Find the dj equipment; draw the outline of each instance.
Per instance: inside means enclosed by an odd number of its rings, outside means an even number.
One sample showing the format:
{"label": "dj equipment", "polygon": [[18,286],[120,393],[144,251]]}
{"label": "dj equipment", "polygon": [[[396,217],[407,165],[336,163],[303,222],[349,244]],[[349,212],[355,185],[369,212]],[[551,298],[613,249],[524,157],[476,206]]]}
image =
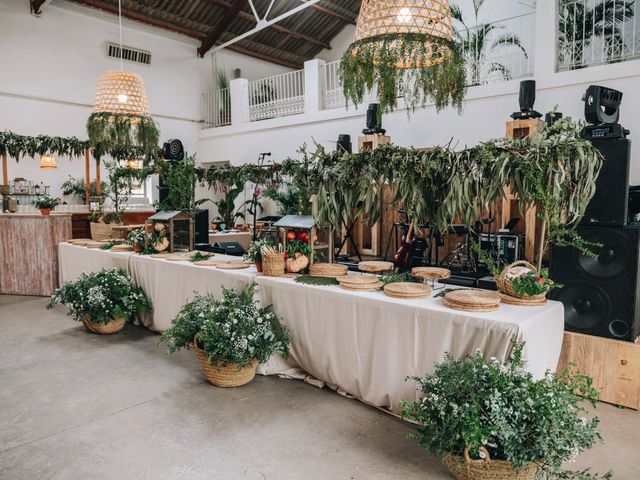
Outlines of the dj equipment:
{"label": "dj equipment", "polygon": [[487,253],[493,260],[499,269],[519,260],[523,259],[523,236],[519,234],[485,233],[479,234],[479,241],[481,250]]}
{"label": "dj equipment", "polygon": [[581,225],[626,225],[628,213],[629,183],[631,141],[627,139],[605,139],[601,140],[593,140],[593,144],[604,157],[603,165],[596,182],[596,192],[587,207]]}
{"label": "dj equipment", "polygon": [[563,303],[565,311],[565,328],[568,330],[598,336],[633,341],[640,333],[640,284],[638,276],[640,269],[640,227],[578,227],[578,232],[586,241],[602,244],[596,250],[598,254],[597,258],[584,255],[570,247],[553,247],[551,253],[551,263],[550,276],[554,281],[564,284],[563,288],[551,290],[550,297]]}
{"label": "dj equipment", "polygon": [[196,244],[209,244],[209,222],[208,220],[209,214],[208,210],[201,210],[197,212],[194,223],[195,233],[195,240],[194,240]]}
{"label": "dj equipment", "polygon": [[585,103],[585,118],[588,123],[596,125],[601,124],[613,124],[618,123],[619,119],[621,101],[623,96],[622,92],[610,88],[594,85],[588,87],[582,99]]}
{"label": "dj equipment", "polygon": [[337,151],[341,153],[345,152],[350,153],[352,153],[352,147],[350,135],[346,134],[339,134],[337,144]]}
{"label": "dj equipment", "polygon": [[384,135],[386,132],[386,130],[382,128],[381,115],[379,117],[379,104],[375,103],[371,103],[368,107],[366,115],[366,128],[361,132],[366,135],[375,134],[380,134]]}
{"label": "dj equipment", "polygon": [[539,118],[543,115],[533,109],[536,97],[536,84],[535,80],[525,80],[520,82],[519,100],[520,112],[515,112],[510,116],[515,120],[534,119]]}
{"label": "dj equipment", "polygon": [[545,116],[545,123],[548,127],[549,126],[553,125],[556,121],[560,120],[563,116],[562,112],[552,111],[551,112],[547,112]]}
{"label": "dj equipment", "polygon": [[216,253],[220,253],[228,255],[238,256],[242,256],[245,252],[242,246],[237,242],[219,242],[214,245],[213,250]]}
{"label": "dj equipment", "polygon": [[172,161],[182,161],[184,158],[184,149],[183,145],[181,141],[177,139],[171,139],[163,144],[162,152],[162,156],[165,160]]}

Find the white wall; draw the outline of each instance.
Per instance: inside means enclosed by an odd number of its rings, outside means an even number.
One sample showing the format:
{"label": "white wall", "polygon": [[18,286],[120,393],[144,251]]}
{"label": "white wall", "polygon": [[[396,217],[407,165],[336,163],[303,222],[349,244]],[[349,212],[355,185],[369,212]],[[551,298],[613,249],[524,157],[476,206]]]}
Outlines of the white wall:
{"label": "white wall", "polygon": [[210,55],[212,61],[214,72],[216,68],[227,72],[229,80],[233,78],[233,73],[236,68],[240,68],[242,77],[249,80],[253,80],[294,70],[293,69],[237,53],[227,49],[225,49]]}
{"label": "white wall", "polygon": [[[90,114],[100,73],[106,70],[119,68],[119,61],[106,56],[104,45],[106,41],[118,42],[117,16],[61,0],[52,1],[38,18],[30,14],[28,0],[1,0],[0,5],[0,129],[26,135],[76,136],[82,139],[86,138],[85,122]],[[196,153],[202,115],[201,94],[214,88],[213,63],[210,55],[202,59],[197,57],[197,40],[123,19],[123,41],[125,45],[150,51],[152,55],[151,65],[147,66],[124,62],[124,69],[140,73],[145,83],[152,115],[159,124],[162,141],[172,138],[181,138],[188,152]],[[52,195],[60,195],[59,187],[69,176],[84,177],[84,159],[58,159],[58,170],[39,170],[39,159],[24,158],[18,163],[9,158],[9,178],[22,177],[52,186]],[[217,55],[219,63],[228,69],[241,68],[244,75],[254,79],[290,70],[230,51],[224,51]]]}

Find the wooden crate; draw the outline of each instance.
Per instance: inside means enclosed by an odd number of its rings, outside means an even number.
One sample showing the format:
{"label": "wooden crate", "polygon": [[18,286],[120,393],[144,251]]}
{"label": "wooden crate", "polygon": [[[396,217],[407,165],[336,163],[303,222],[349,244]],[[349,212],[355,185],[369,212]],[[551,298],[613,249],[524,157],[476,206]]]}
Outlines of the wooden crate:
{"label": "wooden crate", "polygon": [[640,406],[640,345],[633,343],[569,332],[565,332],[560,360],[558,364],[558,372],[571,364],[575,364],[573,370],[593,378],[594,386],[599,392],[601,401],[638,410]]}
{"label": "wooden crate", "polygon": [[358,150],[359,152],[376,150],[375,149],[382,145],[390,144],[391,140],[390,136],[375,134],[369,135],[358,136]]}

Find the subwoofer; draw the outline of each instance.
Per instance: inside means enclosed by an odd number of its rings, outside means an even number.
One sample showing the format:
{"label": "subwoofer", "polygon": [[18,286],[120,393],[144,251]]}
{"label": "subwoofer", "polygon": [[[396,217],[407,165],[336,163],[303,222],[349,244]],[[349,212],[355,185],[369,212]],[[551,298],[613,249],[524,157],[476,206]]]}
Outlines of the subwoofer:
{"label": "subwoofer", "polygon": [[596,182],[596,192],[587,207],[581,225],[614,225],[621,226],[627,224],[631,141],[627,139],[604,139],[602,140],[594,140],[593,144],[604,157],[602,168]]}
{"label": "subwoofer", "polygon": [[565,329],[571,331],[592,335],[630,341],[634,341],[640,333],[639,309],[640,305],[640,283],[638,277],[640,270],[640,227],[579,227],[578,232],[585,240],[602,245],[594,248],[599,256],[593,257],[585,255],[570,247],[553,247],[551,253],[551,264],[550,277],[565,286],[551,291],[550,298],[563,302],[565,311]]}

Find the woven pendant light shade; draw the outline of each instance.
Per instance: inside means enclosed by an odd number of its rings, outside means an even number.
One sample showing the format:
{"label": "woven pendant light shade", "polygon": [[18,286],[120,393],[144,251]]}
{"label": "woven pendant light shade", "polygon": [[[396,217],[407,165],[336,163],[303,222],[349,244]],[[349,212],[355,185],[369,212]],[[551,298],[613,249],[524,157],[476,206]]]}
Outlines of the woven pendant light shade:
{"label": "woven pendant light shade", "polygon": [[107,112],[117,114],[121,114],[139,116],[149,116],[149,109],[146,92],[142,78],[138,75],[134,73],[116,70],[103,72],[99,79],[96,96],[93,109],[94,113]]}
{"label": "woven pendant light shade", "polygon": [[[397,49],[398,60],[396,64],[397,68],[421,68],[441,63],[451,58],[451,50],[449,46],[452,39],[452,23],[449,0],[363,0],[361,6],[356,28],[355,38],[356,42],[364,40],[371,41],[400,37],[404,34],[416,34],[427,35],[429,39],[423,44],[409,48],[400,46],[402,42],[399,38],[390,48]],[[418,52],[422,58],[430,59],[416,64],[415,58]]]}
{"label": "woven pendant light shade", "polygon": [[43,169],[57,169],[57,163],[55,157],[49,154],[43,154],[45,155],[41,155],[40,168]]}

